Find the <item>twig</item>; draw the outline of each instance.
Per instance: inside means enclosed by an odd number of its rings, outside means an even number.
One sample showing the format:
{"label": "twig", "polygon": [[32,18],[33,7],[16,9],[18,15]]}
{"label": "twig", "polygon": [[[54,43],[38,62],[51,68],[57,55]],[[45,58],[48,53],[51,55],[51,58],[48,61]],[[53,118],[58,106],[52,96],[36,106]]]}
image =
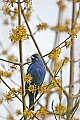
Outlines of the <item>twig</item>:
{"label": "twig", "polygon": [[[73,102],[74,100],[72,96],[74,92],[74,38],[71,38],[71,41],[72,45],[70,51],[70,58],[72,61],[70,63],[70,78],[69,85],[70,83],[69,90],[69,94],[68,102],[67,106],[68,104],[67,108],[68,110],[73,107]],[[72,32],[74,30],[74,26],[73,23],[75,22],[76,10],[76,5],[75,0],[73,0],[72,3],[72,17],[71,30]],[[69,120],[71,115],[69,113],[67,116],[67,120]]]}
{"label": "twig", "polygon": [[51,50],[51,51],[43,56],[44,57],[48,55],[55,49],[62,45],[64,43],[70,38],[72,37],[70,36],[67,38],[57,46]]}
{"label": "twig", "polygon": [[[9,87],[9,90],[12,90],[10,86],[3,80],[1,76],[0,77],[1,81],[5,84],[8,89]],[[15,93],[15,97],[17,97],[22,103],[22,101]]]}
{"label": "twig", "polygon": [[0,60],[6,62],[11,63],[15,65],[20,65],[20,63],[18,63],[10,61],[0,58]]}
{"label": "twig", "polygon": [[[24,111],[26,108],[26,104],[24,94],[25,94],[24,91],[25,91],[23,79],[23,64],[22,66],[23,61],[22,58],[23,60],[22,55],[22,42],[23,41],[19,40],[19,53],[20,61],[21,65],[20,65],[21,79],[21,84],[22,90],[22,94],[23,108],[23,112],[24,120],[26,120],[26,117],[24,115]],[[18,0],[18,28],[21,24],[21,9],[20,0]]]}

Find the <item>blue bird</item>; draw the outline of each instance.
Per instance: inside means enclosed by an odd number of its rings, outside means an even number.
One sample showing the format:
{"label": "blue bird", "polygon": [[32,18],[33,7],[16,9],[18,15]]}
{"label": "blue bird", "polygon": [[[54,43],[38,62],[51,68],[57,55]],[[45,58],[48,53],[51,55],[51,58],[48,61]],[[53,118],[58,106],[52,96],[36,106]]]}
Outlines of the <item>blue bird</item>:
{"label": "blue bird", "polygon": [[29,66],[27,70],[27,74],[30,74],[32,78],[31,83],[29,84],[27,83],[25,84],[26,94],[30,95],[29,96],[29,109],[34,110],[34,100],[37,96],[38,92],[38,90],[35,90],[34,93],[31,92],[27,90],[30,84],[31,85],[36,85],[36,88],[38,88],[38,86],[41,86],[43,82],[45,77],[46,71],[45,67],[42,61],[40,56],[38,55],[40,54],[33,54],[31,57],[32,62]]}

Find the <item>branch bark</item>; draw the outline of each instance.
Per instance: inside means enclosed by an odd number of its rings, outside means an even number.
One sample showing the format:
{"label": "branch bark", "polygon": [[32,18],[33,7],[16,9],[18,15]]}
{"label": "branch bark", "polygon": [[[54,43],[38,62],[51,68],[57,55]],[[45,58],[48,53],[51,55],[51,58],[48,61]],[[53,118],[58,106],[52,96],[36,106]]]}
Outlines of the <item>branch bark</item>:
{"label": "branch bark", "polygon": [[[75,39],[71,38],[71,42],[73,45],[71,46],[70,53],[70,58],[72,61],[70,63],[70,80],[69,84],[70,84],[69,88],[69,92],[68,105],[67,103],[68,107],[67,105],[68,110],[72,108],[73,106],[73,102],[74,100],[72,96],[74,94],[74,40]],[[74,29],[74,25],[73,24],[75,21],[76,9],[76,5],[75,0],[73,0],[72,5],[72,17],[71,30],[72,32]],[[71,115],[69,113],[67,116],[67,120],[69,120]]]}
{"label": "branch bark", "polygon": [[[25,94],[25,91],[23,79],[23,62],[22,49],[22,42],[23,41],[19,40],[19,52],[20,62],[20,66],[21,78],[21,82],[22,92],[22,96],[23,108],[23,112],[24,120],[26,120],[26,117],[24,115],[24,111],[26,108],[25,96],[24,98]],[[18,0],[18,28],[21,24],[21,9],[20,0]]]}

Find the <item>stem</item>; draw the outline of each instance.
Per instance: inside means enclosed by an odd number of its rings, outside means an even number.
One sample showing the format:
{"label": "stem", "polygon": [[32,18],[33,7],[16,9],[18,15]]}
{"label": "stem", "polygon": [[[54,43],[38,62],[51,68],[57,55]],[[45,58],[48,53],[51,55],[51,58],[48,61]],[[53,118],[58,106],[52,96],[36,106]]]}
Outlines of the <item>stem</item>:
{"label": "stem", "polygon": [[[69,94],[68,103],[68,107],[67,105],[68,110],[72,108],[73,106],[73,102],[74,100],[72,96],[74,94],[74,39],[71,38],[71,42],[73,45],[71,46],[70,53],[70,58],[72,61],[70,63],[70,81],[69,85],[70,83],[69,90]],[[72,19],[71,32],[74,28],[74,25],[73,24],[75,21],[76,7],[75,0],[73,0],[72,7],[73,11],[72,9]],[[71,115],[69,113],[67,116],[67,120],[69,120]]]}
{"label": "stem", "polygon": [[[23,41],[19,40],[19,50],[20,62],[21,66],[20,64],[21,77],[21,82],[22,90],[22,94],[23,108],[23,112],[24,114],[24,110],[26,109],[25,97],[24,96],[25,92],[24,94],[25,91],[23,79],[23,66],[22,62],[23,64],[22,55],[22,42]],[[18,0],[18,28],[21,24],[21,9],[20,0]],[[24,119],[25,120],[27,119],[25,117],[23,113]]]}

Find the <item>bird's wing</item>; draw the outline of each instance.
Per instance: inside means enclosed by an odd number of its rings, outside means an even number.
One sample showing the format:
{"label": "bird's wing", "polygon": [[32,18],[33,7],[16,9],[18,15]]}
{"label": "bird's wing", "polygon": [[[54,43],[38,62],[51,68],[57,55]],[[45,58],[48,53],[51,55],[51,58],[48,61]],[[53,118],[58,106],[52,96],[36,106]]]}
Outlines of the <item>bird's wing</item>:
{"label": "bird's wing", "polygon": [[44,74],[43,68],[40,64],[39,66],[39,62],[37,65],[37,63],[35,64],[31,64],[28,69],[27,72],[27,74],[31,74],[32,78],[33,76],[31,84],[35,84],[36,86],[40,86],[42,83],[44,79],[44,75],[43,72]]}

